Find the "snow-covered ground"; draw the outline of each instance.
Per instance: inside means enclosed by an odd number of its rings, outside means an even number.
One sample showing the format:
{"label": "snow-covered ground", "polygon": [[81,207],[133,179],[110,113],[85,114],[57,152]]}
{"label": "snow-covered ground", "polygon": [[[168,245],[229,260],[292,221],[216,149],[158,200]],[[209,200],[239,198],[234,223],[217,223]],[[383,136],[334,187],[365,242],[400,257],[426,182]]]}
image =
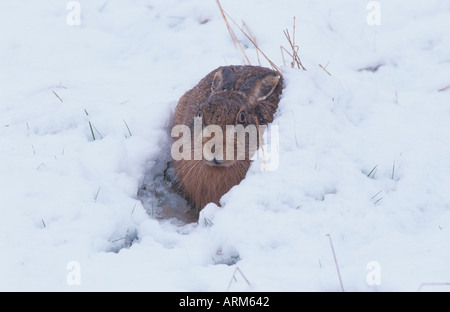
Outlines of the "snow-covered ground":
{"label": "snow-covered ground", "polygon": [[[76,6],[67,10],[68,0],[2,0],[0,10],[0,290],[110,291],[114,290],[175,291],[223,291],[227,289],[241,291],[341,291],[330,241],[331,235],[345,291],[417,291],[421,283],[450,283],[450,2],[438,0],[422,1],[379,1],[367,9],[368,1],[293,1],[221,0],[222,6],[240,25],[243,19],[253,32],[262,50],[282,69],[286,84],[274,123],[280,128],[280,163],[276,171],[261,172],[255,162],[244,181],[223,197],[221,209],[210,203],[202,212],[199,223],[188,224],[155,218],[148,203],[153,200],[136,195],[144,182],[156,179],[168,150],[167,127],[178,98],[212,70],[222,65],[243,64],[242,52],[236,50],[215,1],[199,0],[101,0],[79,1],[81,15],[80,26],[67,23],[68,15],[76,17]],[[296,15],[296,41],[305,71],[284,66],[279,45],[289,47],[282,31],[291,28]],[[258,62],[252,44],[235,28],[237,35],[254,65]],[[425,286],[422,290],[449,290],[449,286]],[[251,283],[250,287],[239,273],[231,279],[237,266]]]}

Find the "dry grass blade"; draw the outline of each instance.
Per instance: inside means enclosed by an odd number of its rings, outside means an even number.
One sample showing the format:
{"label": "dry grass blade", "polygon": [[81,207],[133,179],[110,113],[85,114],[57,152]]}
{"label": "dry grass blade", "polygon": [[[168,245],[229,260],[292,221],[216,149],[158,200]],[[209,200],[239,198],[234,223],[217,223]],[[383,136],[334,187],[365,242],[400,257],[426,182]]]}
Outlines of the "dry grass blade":
{"label": "dry grass blade", "polygon": [[292,57],[291,67],[294,68],[296,64],[298,66],[297,67],[302,69],[306,71],[306,69],[303,65],[298,54],[299,48],[299,47],[295,42],[295,32],[296,28],[295,23],[295,17],[294,15],[293,22],[293,34],[292,38],[287,28],[283,31],[287,40],[288,40],[290,47],[292,52],[290,52],[285,48],[282,46],[280,47],[284,64],[285,66],[286,64],[284,56],[284,51],[290,56]]}
{"label": "dry grass blade", "polygon": [[[286,52],[289,56],[293,58],[293,56],[284,46],[280,46],[281,53],[283,61],[284,66],[286,66],[286,60],[285,62],[284,52]],[[294,66],[294,65],[292,62],[291,65],[292,69]]]}
{"label": "dry grass blade", "polygon": [[236,273],[239,272],[240,274],[248,285],[250,287],[252,287],[251,283],[248,280],[243,273],[239,268],[240,267],[236,267],[230,281],[228,286],[227,288],[227,292],[229,291],[232,283],[235,278]]}
{"label": "dry grass blade", "polygon": [[447,86],[438,90],[438,92],[443,92],[449,89],[450,89],[450,85]]}
{"label": "dry grass blade", "polygon": [[[256,45],[257,43],[258,45],[256,37],[252,32],[246,23],[243,20],[243,27],[247,32],[253,39]],[[261,66],[261,61],[259,55],[258,49],[256,49],[256,53],[257,59],[259,66]]]}
{"label": "dry grass blade", "polygon": [[299,47],[298,45],[294,45],[296,44],[292,41],[288,30],[286,29],[284,32],[285,35],[291,47],[292,51],[291,57],[292,55],[293,60],[291,63],[291,67],[293,68],[295,63],[300,70],[300,68],[306,71],[306,69],[303,65],[298,55]]}
{"label": "dry grass blade", "polygon": [[229,24],[227,20],[221,5],[219,1],[220,0],[216,0],[216,2],[218,6],[223,18],[228,30],[231,37],[236,48],[237,48],[237,44],[236,42],[237,40],[235,34],[233,30]]}
{"label": "dry grass blade", "polygon": [[247,38],[263,56],[270,64],[273,68],[281,77],[282,75],[281,71],[276,64],[271,61],[267,56],[259,47],[255,41],[238,25],[228,13],[224,11],[225,14],[233,23]]}
{"label": "dry grass blade", "polygon": [[286,66],[286,61],[285,61],[283,49],[286,49],[282,46],[280,46],[281,53],[283,62],[283,65]]}
{"label": "dry grass blade", "polygon": [[250,36],[244,29],[237,24],[234,20],[222,7],[219,0],[215,0],[218,6],[229,31],[230,35],[232,38],[235,45],[239,46],[248,64],[251,65],[251,63],[246,54],[244,50],[240,44],[231,26],[228,21],[228,19],[232,21],[232,22],[247,38],[255,47],[260,54],[269,62],[272,67],[280,76],[282,75],[281,71],[276,64],[271,61],[259,47],[256,41],[255,37]]}
{"label": "dry grass blade", "polygon": [[216,0],[216,2],[218,6],[223,18],[228,30],[236,49],[239,47],[239,48],[243,54],[244,58],[248,65],[251,65],[251,63],[245,52],[245,51],[237,38],[235,33],[234,32],[234,31],[230,25],[226,17],[227,14],[226,14],[221,5],[219,0]]}
{"label": "dry grass blade", "polygon": [[339,280],[342,293],[343,292],[345,292],[341,276],[337,259],[335,252],[334,247],[331,236],[330,234],[325,235],[328,236],[329,240],[333,255],[336,267]]}
{"label": "dry grass blade", "polygon": [[331,73],[325,68],[329,65],[325,66],[325,67],[320,64],[319,63],[319,67],[323,69],[329,76],[332,76]]}
{"label": "dry grass blade", "polygon": [[61,101],[59,102],[63,102],[62,98],[53,90],[52,89],[53,94]]}

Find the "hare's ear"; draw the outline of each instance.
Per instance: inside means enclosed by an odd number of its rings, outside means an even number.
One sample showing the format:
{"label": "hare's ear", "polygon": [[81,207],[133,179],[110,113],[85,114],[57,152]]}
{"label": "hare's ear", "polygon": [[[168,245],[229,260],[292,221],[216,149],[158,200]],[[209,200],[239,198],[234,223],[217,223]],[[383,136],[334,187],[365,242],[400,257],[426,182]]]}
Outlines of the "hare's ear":
{"label": "hare's ear", "polygon": [[251,102],[256,103],[260,101],[264,100],[272,94],[277,86],[281,76],[270,74],[263,77],[255,77],[249,80],[242,86],[240,91],[244,93],[249,98]]}
{"label": "hare's ear", "polygon": [[231,90],[233,88],[234,82],[234,75],[230,69],[225,67],[217,71],[214,76],[211,86],[211,90],[212,92],[219,91]]}

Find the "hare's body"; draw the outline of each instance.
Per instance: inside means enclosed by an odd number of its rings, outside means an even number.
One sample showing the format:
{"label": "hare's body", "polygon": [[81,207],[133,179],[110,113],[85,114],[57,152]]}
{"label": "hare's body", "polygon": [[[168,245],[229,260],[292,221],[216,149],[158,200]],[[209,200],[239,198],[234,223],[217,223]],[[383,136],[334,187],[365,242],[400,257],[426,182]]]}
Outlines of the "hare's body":
{"label": "hare's body", "polygon": [[[266,68],[254,66],[227,66],[220,67],[209,74],[199,82],[197,86],[185,93],[180,99],[175,111],[173,126],[186,125],[193,131],[195,117],[201,117],[203,127],[210,125],[218,125],[225,133],[227,125],[241,125],[245,127],[252,124],[258,127],[272,122],[274,114],[277,108],[282,88],[281,78],[273,71]],[[251,153],[247,152],[243,160],[228,159],[222,160],[214,154],[223,148],[216,147],[209,161],[204,158],[200,160],[187,160],[183,159],[174,161],[174,166],[178,187],[192,206],[200,209],[210,202],[219,204],[220,198],[232,188],[243,180],[250,165]],[[224,143],[223,151],[227,148]],[[205,144],[204,138],[201,145]]]}

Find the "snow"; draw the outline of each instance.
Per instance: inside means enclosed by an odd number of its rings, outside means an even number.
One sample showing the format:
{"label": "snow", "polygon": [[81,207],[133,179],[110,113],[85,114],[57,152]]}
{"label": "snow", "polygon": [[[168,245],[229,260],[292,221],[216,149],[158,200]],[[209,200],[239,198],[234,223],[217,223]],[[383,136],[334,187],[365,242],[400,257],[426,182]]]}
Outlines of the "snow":
{"label": "snow", "polygon": [[[250,287],[238,273],[229,290],[244,291],[341,291],[328,233],[332,239],[345,291],[416,291],[422,283],[450,283],[450,191],[450,133],[448,126],[450,110],[450,50],[450,3],[443,1],[379,1],[381,25],[367,25],[367,1],[255,1],[221,0],[222,6],[239,24],[243,19],[255,35],[262,50],[282,69],[286,84],[274,122],[280,129],[280,162],[276,171],[259,171],[261,159],[254,162],[245,179],[222,198],[222,208],[210,203],[201,213],[199,223],[184,223],[171,218],[159,219],[152,210],[161,199],[149,192],[138,195],[141,186],[158,182],[170,149],[168,126],[178,98],[211,71],[221,65],[242,64],[243,56],[234,46],[215,2],[195,0],[81,1],[81,25],[68,26],[66,2],[53,0],[31,1],[4,1],[0,5],[0,176],[0,291],[55,291],[225,291],[237,266],[251,283]],[[292,29],[292,18],[296,15],[296,41],[305,71],[284,66],[279,45],[289,46],[281,30]],[[237,35],[253,64],[257,64],[256,50],[235,27]],[[379,284],[366,282],[373,272],[370,262],[379,263]],[[70,283],[72,260],[79,264],[79,283]],[[421,290],[449,290],[444,285]],[[94,141],[89,124],[93,125]]]}

